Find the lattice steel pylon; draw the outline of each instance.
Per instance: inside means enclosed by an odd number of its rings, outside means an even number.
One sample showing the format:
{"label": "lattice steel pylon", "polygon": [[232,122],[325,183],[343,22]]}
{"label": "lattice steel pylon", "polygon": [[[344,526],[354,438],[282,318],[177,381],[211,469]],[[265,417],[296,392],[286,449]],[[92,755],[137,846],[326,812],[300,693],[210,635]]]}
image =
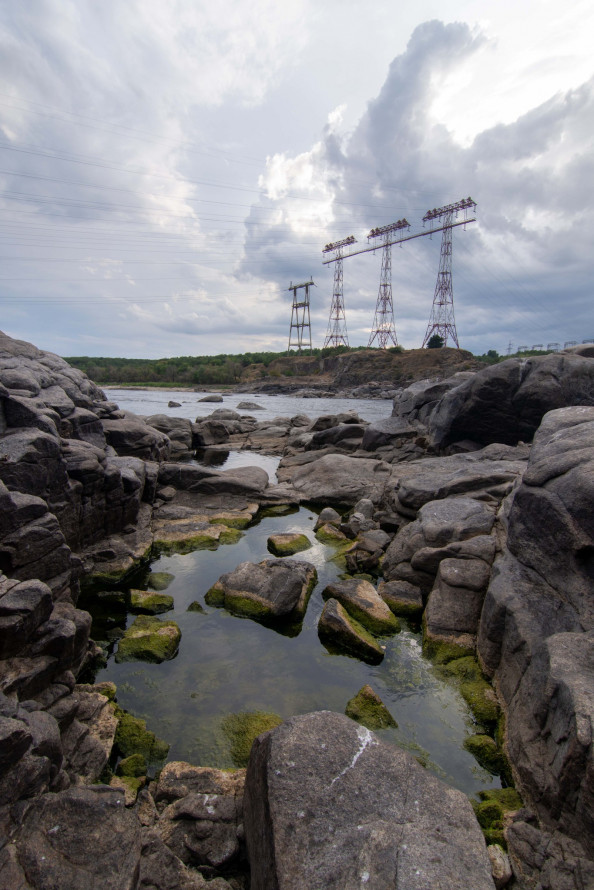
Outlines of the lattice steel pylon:
{"label": "lattice steel pylon", "polygon": [[[290,353],[292,346],[295,346],[300,354],[303,348],[308,348],[311,354],[312,348],[311,335],[310,308],[309,287],[314,285],[313,279],[297,285],[290,284],[289,290],[293,292],[292,312],[288,348],[288,353]],[[298,300],[297,291],[302,288],[305,288],[305,294],[302,300]],[[294,330],[296,340],[293,335]]]}
{"label": "lattice steel pylon", "polygon": [[392,224],[372,229],[368,235],[368,240],[375,238],[382,238],[383,243],[380,282],[373,324],[368,345],[368,349],[377,338],[379,348],[386,349],[390,341],[395,346],[399,346],[395,329],[391,277],[391,260],[392,232],[411,227],[405,218]]}
{"label": "lattice steel pylon", "polygon": [[335,252],[333,292],[326,338],[324,342],[324,348],[329,346],[334,347],[342,345],[349,347],[343,293],[343,278],[342,251],[344,247],[356,243],[356,239],[352,235],[340,241],[328,244],[323,248],[323,253]]}
{"label": "lattice steel pylon", "polygon": [[436,334],[442,338],[443,346],[447,346],[449,337],[459,350],[459,346],[454,315],[454,310],[452,280],[452,226],[454,218],[462,209],[466,217],[467,209],[476,209],[476,204],[471,197],[427,212],[423,218],[423,222],[437,219],[443,222],[440,261],[431,314],[422,346],[425,347],[432,336]]}

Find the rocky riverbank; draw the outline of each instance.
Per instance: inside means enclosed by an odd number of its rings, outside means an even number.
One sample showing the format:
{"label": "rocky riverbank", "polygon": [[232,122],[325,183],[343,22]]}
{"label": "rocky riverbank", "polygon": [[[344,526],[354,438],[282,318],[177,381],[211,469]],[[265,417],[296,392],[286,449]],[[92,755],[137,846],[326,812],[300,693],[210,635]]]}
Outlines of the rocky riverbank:
{"label": "rocky riverbank", "polygon": [[[232,888],[255,888],[311,886],[322,874],[324,887],[505,887],[585,890],[594,885],[594,767],[592,749],[594,654],[592,475],[594,456],[594,358],[587,349],[526,360],[513,359],[476,373],[467,370],[446,379],[418,382],[398,392],[392,418],[370,426],[351,413],[310,420],[299,415],[263,423],[248,414],[219,410],[198,423],[165,417],[139,418],[119,410],[94,384],[59,358],[2,335],[0,339],[0,571],[0,886],[27,888]],[[397,615],[422,614],[425,649],[448,674],[457,678],[478,722],[473,751],[515,782],[525,806],[509,794],[483,800],[475,815],[466,799],[426,773],[408,754],[383,746],[367,727],[329,711],[297,717],[261,736],[252,751],[247,775],[171,762],[151,781],[150,762],[163,757],[163,744],[114,701],[115,689],[76,682],[101,651],[90,639],[90,615],[76,607],[82,575],[108,579],[131,569],[156,547],[215,545],[245,527],[261,509],[281,509],[301,502],[323,506],[317,533],[341,547],[352,579],[327,588],[320,638],[365,659],[379,627],[397,629]],[[238,567],[213,588],[214,602],[258,620],[300,620],[312,585],[297,557]],[[276,486],[258,467],[223,472],[186,462],[194,449],[227,447],[282,454]]]}

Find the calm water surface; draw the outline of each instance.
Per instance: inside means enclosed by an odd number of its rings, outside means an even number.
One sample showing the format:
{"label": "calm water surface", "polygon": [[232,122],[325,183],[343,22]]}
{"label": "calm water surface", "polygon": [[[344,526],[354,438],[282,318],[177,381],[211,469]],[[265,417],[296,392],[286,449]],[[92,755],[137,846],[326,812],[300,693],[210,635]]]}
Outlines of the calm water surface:
{"label": "calm water surface", "polygon": [[[367,682],[379,694],[398,723],[398,728],[380,731],[379,735],[421,757],[431,771],[468,794],[499,784],[461,747],[465,736],[476,730],[466,706],[456,689],[439,679],[421,653],[420,634],[409,628],[384,640],[386,657],[380,666],[369,666],[353,658],[328,653],[317,637],[317,622],[323,607],[321,590],[343,570],[332,560],[334,550],[316,541],[313,532],[315,513],[302,507],[294,515],[264,519],[246,531],[240,542],[214,550],[162,556],[131,584],[140,588],[150,572],[169,572],[176,577],[166,591],[174,597],[175,609],[162,617],[175,619],[183,632],[179,653],[174,660],[157,665],[135,662],[116,664],[112,654],[96,678],[117,683],[119,704],[147,721],[149,728],[171,744],[169,759],[223,767],[233,766],[225,736],[221,730],[221,718],[232,712],[261,710],[285,717],[323,708],[343,712],[348,701]],[[270,534],[288,531],[305,532],[314,546],[296,557],[315,564],[319,577],[299,635],[291,638],[259,624],[204,605],[204,594],[220,575],[246,560],[256,562],[269,557],[266,540]],[[186,611],[195,599],[205,607],[205,614]],[[103,631],[96,627],[95,636],[101,640]]]}
{"label": "calm water surface", "polygon": [[[392,400],[316,398],[310,399],[296,398],[292,396],[240,393],[224,393],[222,403],[199,402],[208,392],[181,392],[162,390],[133,390],[112,388],[104,390],[108,399],[118,404],[121,408],[142,415],[165,414],[170,416],[187,418],[193,421],[198,417],[203,418],[220,408],[236,410],[239,403],[249,401],[262,406],[262,410],[246,410],[240,409],[240,413],[253,415],[259,421],[270,420],[276,417],[291,417],[298,414],[304,414],[313,419],[325,414],[335,414],[352,410],[356,411],[363,420],[373,422],[390,416],[392,409]],[[168,408],[169,400],[181,403],[180,408]]]}

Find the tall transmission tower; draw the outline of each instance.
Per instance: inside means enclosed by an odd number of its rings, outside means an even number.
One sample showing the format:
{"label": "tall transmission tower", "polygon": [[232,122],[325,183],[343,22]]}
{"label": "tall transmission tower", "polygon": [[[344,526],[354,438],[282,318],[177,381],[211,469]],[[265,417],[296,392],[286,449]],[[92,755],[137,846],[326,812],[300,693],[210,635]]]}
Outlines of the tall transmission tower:
{"label": "tall transmission tower", "polygon": [[327,244],[323,250],[323,254],[334,252],[334,275],[333,292],[327,332],[323,348],[330,346],[335,347],[342,345],[349,347],[343,293],[343,248],[356,243],[356,239],[352,235],[340,241]]}
{"label": "tall transmission tower", "polygon": [[368,348],[372,346],[375,339],[377,338],[379,348],[386,349],[390,341],[396,347],[398,344],[394,321],[394,313],[392,295],[391,272],[391,249],[392,243],[391,236],[394,231],[411,228],[405,218],[392,224],[372,229],[368,235],[368,243],[371,239],[382,238],[382,259],[379,290],[376,305],[373,325],[368,344]]}
{"label": "tall transmission tower", "polygon": [[[303,348],[308,348],[311,355],[312,348],[311,335],[310,308],[309,287],[314,285],[313,279],[308,281],[294,286],[292,282],[288,290],[293,291],[293,297],[290,330],[288,348],[288,353],[290,353],[292,346],[295,346],[300,354]],[[297,293],[302,288],[306,289],[302,300],[299,299]]]}
{"label": "tall transmission tower", "polygon": [[439,268],[430,318],[422,346],[425,347],[432,336],[438,334],[446,347],[449,336],[457,348],[459,348],[454,315],[452,279],[452,230],[454,217],[462,210],[466,218],[468,209],[475,210],[476,204],[470,197],[449,205],[428,211],[423,218],[423,222],[436,220],[443,221],[440,260]]}

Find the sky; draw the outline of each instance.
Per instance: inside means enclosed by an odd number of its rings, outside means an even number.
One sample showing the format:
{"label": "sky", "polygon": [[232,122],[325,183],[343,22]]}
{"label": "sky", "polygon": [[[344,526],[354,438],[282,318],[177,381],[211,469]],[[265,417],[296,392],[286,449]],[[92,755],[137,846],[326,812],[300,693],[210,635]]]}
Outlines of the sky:
{"label": "sky", "polygon": [[[594,339],[593,277],[594,185],[594,7],[590,2],[539,0],[417,0],[416,4],[354,0],[228,0],[223,7],[198,0],[30,0],[0,3],[0,328],[8,334],[64,356],[160,357],[286,350],[289,340],[293,284],[314,279],[310,290],[312,346],[325,344],[333,289],[333,265],[322,265],[324,245],[353,235],[363,249],[370,229],[407,217],[413,235],[422,231],[424,213],[470,196],[477,203],[476,222],[453,229],[452,272],[455,319],[460,347],[479,353]],[[440,234],[392,247],[392,290],[396,339],[406,349],[421,347],[430,317],[440,262]],[[380,278],[381,250],[343,260],[343,293],[349,344],[366,346],[372,331]]]}

